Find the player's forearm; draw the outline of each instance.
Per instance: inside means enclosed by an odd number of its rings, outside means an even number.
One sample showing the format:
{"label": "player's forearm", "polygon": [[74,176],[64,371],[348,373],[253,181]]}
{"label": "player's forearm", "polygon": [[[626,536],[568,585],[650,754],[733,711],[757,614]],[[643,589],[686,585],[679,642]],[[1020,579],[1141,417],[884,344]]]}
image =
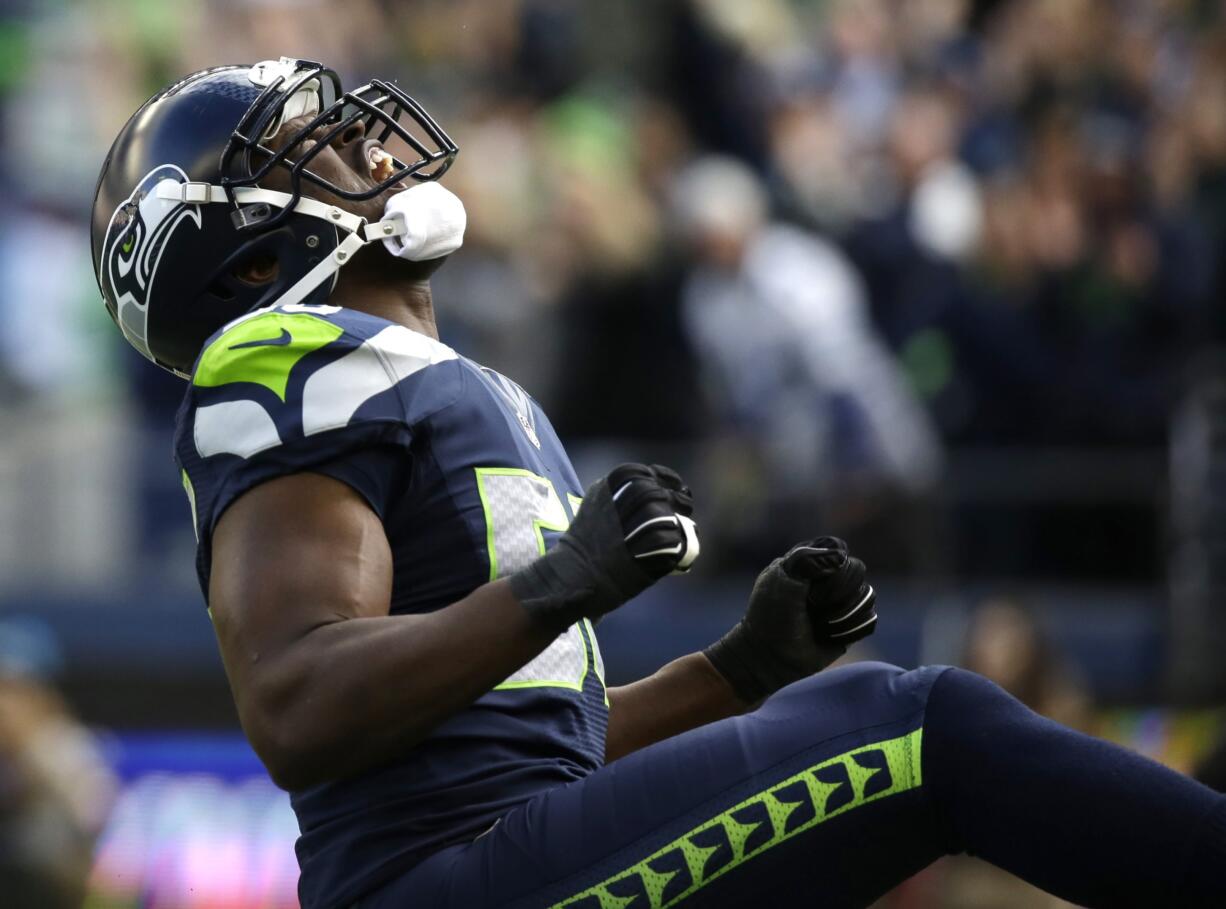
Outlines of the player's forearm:
{"label": "player's forearm", "polygon": [[555,634],[533,622],[503,581],[486,584],[459,602],[430,614],[345,619],[319,626],[279,654],[271,655],[260,672],[235,666],[230,672],[245,729],[276,783],[292,790],[357,773],[403,754],[445,720],[471,704],[548,646]]}
{"label": "player's forearm", "polygon": [[606,742],[606,763],[639,749],[697,727],[744,712],[750,706],[737,699],[728,683],[702,654],[691,654],[671,662],[651,676],[627,685],[609,689],[610,714]]}

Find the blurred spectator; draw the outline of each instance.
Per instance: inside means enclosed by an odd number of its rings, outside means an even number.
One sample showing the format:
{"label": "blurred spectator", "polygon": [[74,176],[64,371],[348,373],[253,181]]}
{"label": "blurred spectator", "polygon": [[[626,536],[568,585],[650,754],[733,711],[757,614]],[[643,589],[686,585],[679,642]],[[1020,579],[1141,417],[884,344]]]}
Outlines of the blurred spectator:
{"label": "blurred spectator", "polygon": [[[572,97],[550,107],[542,119],[541,136],[550,184],[543,195],[548,215],[541,238],[541,278],[556,287],[556,308],[547,314],[561,335],[554,384],[558,424],[565,438],[578,443],[577,456],[582,457],[582,443],[635,440],[626,445],[679,442],[704,436],[711,418],[697,391],[696,369],[681,328],[678,301],[680,267],[663,244],[663,224],[651,178],[658,180],[685,149],[687,137],[649,101],[637,97],[619,105],[596,97]],[[643,450],[625,457],[646,458]]]}
{"label": "blurred spectator", "polygon": [[[1020,603],[1007,598],[988,599],[975,610],[969,623],[962,665],[993,680],[1036,712],[1077,729],[1086,729],[1089,722],[1089,697],[1029,611]],[[944,859],[909,885],[919,890],[934,889],[940,893],[939,905],[948,909],[1072,909],[1071,905],[1042,891],[989,864],[965,855]]]}
{"label": "blurred spectator", "polygon": [[963,665],[995,682],[1036,712],[1076,729],[1087,729],[1089,722],[1089,703],[1088,696],[1067,662],[1057,651],[1034,617],[1022,604],[1007,598],[987,600],[975,611],[968,626]]}
{"label": "blurred spectator", "polygon": [[770,220],[765,191],[750,170],[730,159],[706,158],[693,163],[677,177],[673,198],[678,226],[694,256],[695,266],[683,288],[685,323],[691,341],[707,365],[723,419],[739,427],[763,448],[768,468],[783,492],[829,492],[856,481],[872,486],[895,485],[916,493],[932,486],[940,466],[940,447],[926,416],[869,321],[860,282],[841,252],[815,235]]}
{"label": "blurred spectator", "polygon": [[81,726],[55,691],[30,673],[29,659],[39,642],[9,629],[0,629],[0,738],[0,891],[5,906],[14,909],[76,909],[81,905],[92,860],[93,844],[103,825],[116,785],[91,735]]}
{"label": "blurred spectator", "polygon": [[848,501],[888,501],[892,495],[920,497],[934,485],[941,465],[941,447],[927,415],[868,318],[861,282],[840,250],[814,234],[771,220],[765,191],[751,170],[730,158],[701,158],[677,175],[672,194],[675,221],[695,263],[682,289],[684,323],[691,344],[701,361],[722,433],[739,441],[759,461],[768,485],[774,541],[800,527],[785,526],[781,510],[789,503],[807,515],[803,522],[811,528],[813,502],[827,502],[836,511]]}

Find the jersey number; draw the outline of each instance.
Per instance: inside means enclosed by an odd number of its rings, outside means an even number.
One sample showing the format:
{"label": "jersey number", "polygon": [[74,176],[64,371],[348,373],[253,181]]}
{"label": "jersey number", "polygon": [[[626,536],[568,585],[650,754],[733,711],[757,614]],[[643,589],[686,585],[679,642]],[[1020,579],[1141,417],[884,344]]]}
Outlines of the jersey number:
{"label": "jersey number", "polygon": [[[551,481],[525,470],[513,468],[477,468],[476,479],[485,517],[491,581],[526,567],[546,552],[544,530],[565,532],[580,500],[568,494],[569,516]],[[534,659],[496,687],[502,689],[537,687],[563,687],[581,691],[589,665],[589,645],[592,656],[591,663],[603,685],[604,673],[603,662],[590,624],[585,620],[572,626]]]}

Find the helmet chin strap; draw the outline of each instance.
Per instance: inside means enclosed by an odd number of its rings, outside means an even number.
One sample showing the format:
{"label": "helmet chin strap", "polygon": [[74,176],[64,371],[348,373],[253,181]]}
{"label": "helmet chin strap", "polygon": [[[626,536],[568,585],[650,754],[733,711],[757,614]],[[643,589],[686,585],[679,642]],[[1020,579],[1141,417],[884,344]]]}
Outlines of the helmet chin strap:
{"label": "helmet chin strap", "polygon": [[[294,211],[314,217],[348,232],[348,236],[326,257],[314,266],[271,305],[278,306],[297,304],[304,300],[329,278],[334,280],[339,271],[360,248],[377,241],[389,240],[405,235],[410,228],[402,214],[396,213],[372,224],[367,219],[326,203],[306,197],[300,197],[294,207]],[[242,205],[263,203],[283,208],[288,207],[293,200],[290,194],[254,187],[239,188],[228,191],[223,186],[193,182],[181,183],[168,179],[158,184],[155,191],[158,198],[188,204],[199,205],[217,203],[230,204],[233,200]]]}

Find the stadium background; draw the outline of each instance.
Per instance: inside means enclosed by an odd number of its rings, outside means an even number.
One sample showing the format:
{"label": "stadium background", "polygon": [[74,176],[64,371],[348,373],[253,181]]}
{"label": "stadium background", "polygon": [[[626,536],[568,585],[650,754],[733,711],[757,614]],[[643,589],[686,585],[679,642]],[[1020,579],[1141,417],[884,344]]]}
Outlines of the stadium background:
{"label": "stadium background", "polygon": [[[1226,236],[1226,4],[1201,0],[675,0],[570,3],[563,0],[4,0],[0,19],[0,905],[237,909],[294,906],[293,817],[240,739],[193,571],[189,514],[170,459],[169,433],[181,386],[124,347],[101,307],[87,251],[87,214],[99,165],[116,130],[147,95],[187,70],[286,54],[327,61],[349,84],[394,75],[437,116],[463,149],[448,182],[470,209],[468,242],[435,282],[443,340],[515,378],[546,406],[586,480],[621,459],[656,460],[678,467],[696,490],[705,550],[694,579],[666,582],[601,625],[611,682],[625,681],[712,639],[737,617],[755,570],[794,539],[822,530],[847,537],[879,578],[881,631],[856,652],[902,663],[957,662],[990,675],[1042,712],[1210,776],[1226,690],[1221,550],[1226,541],[1226,365],[1220,355]],[[886,900],[893,907],[1050,906],[1054,901],[965,860],[942,863]]]}

